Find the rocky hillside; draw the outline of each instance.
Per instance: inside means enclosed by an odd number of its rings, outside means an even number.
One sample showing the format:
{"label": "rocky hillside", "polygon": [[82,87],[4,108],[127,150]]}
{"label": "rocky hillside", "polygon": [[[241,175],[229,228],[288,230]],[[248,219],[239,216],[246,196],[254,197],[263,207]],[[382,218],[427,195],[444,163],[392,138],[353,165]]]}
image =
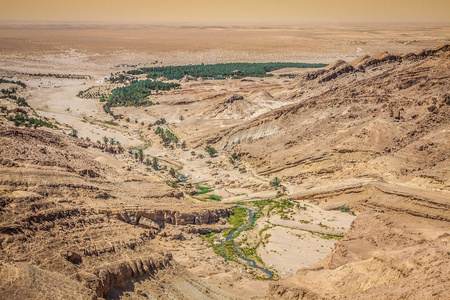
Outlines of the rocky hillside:
{"label": "rocky hillside", "polygon": [[248,95],[232,94],[233,95],[228,94],[222,97],[210,104],[208,109],[202,111],[201,116],[202,118],[211,119],[240,119],[249,120],[282,106],[283,104],[276,100],[271,94],[266,91],[262,91],[258,92],[254,92]]}
{"label": "rocky hillside", "polygon": [[297,103],[280,108],[258,117],[247,123],[221,132],[208,138],[208,142],[215,143],[221,148],[239,152],[259,175],[275,175],[293,183],[310,182],[323,179],[342,179],[360,177],[407,181],[439,188],[449,189],[450,177],[448,161],[449,147],[450,94],[446,88],[450,83],[450,46],[444,46],[433,50],[422,51],[416,54],[400,55],[381,54],[372,58],[364,57],[352,63],[338,62],[324,69],[307,73],[294,82],[284,96]]}
{"label": "rocky hillside", "polygon": [[[109,153],[94,147],[93,143],[63,135],[54,130],[31,129],[3,124],[0,128],[0,201],[0,299],[94,299],[105,297],[115,288],[123,287],[133,279],[147,278],[150,274],[161,279],[181,276],[186,286],[194,285],[198,289],[203,283],[172,260],[172,254],[154,238],[160,236],[176,239],[182,238],[183,232],[193,232],[213,230],[209,224],[216,224],[230,214],[231,210],[220,205],[213,206],[193,204],[185,205],[190,202],[182,199],[183,194],[147,176],[139,176],[122,168],[116,168],[111,162],[119,163]],[[207,287],[218,294],[217,299],[225,299],[226,295],[212,287]],[[153,284],[154,296],[162,293],[158,285]],[[171,288],[169,283],[164,288]]]}

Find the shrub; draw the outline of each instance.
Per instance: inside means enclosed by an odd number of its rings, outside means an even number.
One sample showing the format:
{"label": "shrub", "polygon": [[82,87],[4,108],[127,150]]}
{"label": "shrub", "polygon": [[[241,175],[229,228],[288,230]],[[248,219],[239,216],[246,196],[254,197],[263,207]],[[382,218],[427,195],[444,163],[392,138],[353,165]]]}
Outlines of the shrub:
{"label": "shrub", "polygon": [[351,210],[349,206],[345,205],[343,205],[339,207],[339,210],[342,212],[347,212],[352,214],[355,215],[355,213]]}
{"label": "shrub", "polygon": [[270,183],[271,186],[278,187],[280,186],[281,182],[278,177],[275,177]]}
{"label": "shrub", "polygon": [[69,132],[69,136],[76,138],[78,138],[78,131],[76,129],[72,129],[70,133]]}
{"label": "shrub", "polygon": [[155,170],[159,170],[159,165],[157,157],[153,157],[151,164],[153,169]]}

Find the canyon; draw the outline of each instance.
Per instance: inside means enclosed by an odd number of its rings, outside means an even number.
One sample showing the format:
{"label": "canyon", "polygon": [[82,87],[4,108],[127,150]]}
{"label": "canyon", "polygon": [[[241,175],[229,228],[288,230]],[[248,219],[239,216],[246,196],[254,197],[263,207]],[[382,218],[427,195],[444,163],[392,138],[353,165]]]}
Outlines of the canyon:
{"label": "canyon", "polygon": [[[450,47],[445,26],[435,28],[418,40],[410,40],[417,27],[406,33],[386,28],[342,28],[342,42],[326,27],[307,30],[293,27],[263,29],[253,28],[127,28],[136,39],[120,49],[122,34],[106,36],[102,46],[96,38],[101,31],[115,30],[74,27],[72,41],[63,36],[67,29],[56,30],[50,39],[48,29],[37,28],[34,36],[29,28],[0,27],[0,76],[0,175],[0,299],[445,299],[449,297],[450,252],[450,161]],[[181,84],[177,88],[152,92],[148,97],[155,105],[110,107],[117,119],[104,110],[105,99],[114,90],[146,79],[145,75],[130,75],[129,71],[151,66],[158,57],[157,65],[275,61],[320,62],[328,65],[320,68],[286,68],[272,71],[266,77],[154,79],[161,82]],[[179,45],[161,47],[168,36],[179,34],[180,29],[191,43],[182,51]],[[219,55],[203,41],[216,33],[224,51]],[[155,129],[159,127],[177,137],[175,144],[165,143]],[[21,41],[11,33],[18,29],[32,47],[19,47]],[[227,47],[227,34],[236,43],[252,37],[237,48]],[[295,51],[283,43],[291,43],[310,45]],[[286,39],[276,47],[273,40],[283,32]],[[119,73],[128,78],[125,82],[112,82]],[[312,46],[314,33],[323,40]],[[331,42],[328,49],[322,44],[326,35]],[[208,154],[205,147],[213,147],[218,153]],[[143,37],[154,34],[154,44]],[[52,42],[66,45],[56,50]]]}

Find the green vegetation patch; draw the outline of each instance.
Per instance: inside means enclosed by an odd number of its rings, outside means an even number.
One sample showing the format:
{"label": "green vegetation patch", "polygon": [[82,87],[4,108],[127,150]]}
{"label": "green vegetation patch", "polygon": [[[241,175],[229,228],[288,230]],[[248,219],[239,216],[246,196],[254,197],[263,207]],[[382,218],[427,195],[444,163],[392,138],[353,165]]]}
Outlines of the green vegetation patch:
{"label": "green vegetation patch", "polygon": [[106,121],[103,123],[114,126],[118,126],[120,125],[112,120],[109,121]]}
{"label": "green vegetation patch", "polygon": [[208,187],[196,186],[195,188],[198,190],[200,191],[196,194],[205,194],[210,192],[213,191],[212,189]]}
{"label": "green vegetation patch", "polygon": [[343,205],[339,207],[339,209],[341,212],[345,212],[349,213],[353,215],[355,215],[355,213],[351,210],[349,206],[345,205]]}
{"label": "green vegetation patch", "polygon": [[176,83],[166,83],[158,81],[146,80],[138,81],[128,86],[122,87],[117,88],[111,91],[112,95],[110,97],[108,101],[111,106],[142,106],[149,105],[150,101],[145,98],[151,95],[151,91],[164,91],[176,88],[180,85]]}
{"label": "green vegetation patch", "polygon": [[166,184],[171,187],[173,188],[177,188],[178,187],[178,183],[174,181],[166,180]]}
{"label": "green vegetation patch", "polygon": [[123,74],[120,74],[109,77],[109,81],[112,83],[124,83],[126,81],[133,81],[133,79]]}
{"label": "green vegetation patch", "polygon": [[165,77],[170,80],[175,79],[180,79],[187,75],[195,77],[202,77],[208,79],[224,79],[229,77],[238,79],[245,77],[263,77],[272,76],[267,73],[284,68],[316,68],[325,67],[327,64],[311,63],[288,63],[272,62],[270,63],[234,63],[210,64],[175,66],[168,66],[144,68],[129,71],[126,73],[134,75],[147,74],[147,77],[155,79],[161,77]]}
{"label": "green vegetation patch", "polygon": [[[1,98],[9,98],[13,100],[15,100],[16,104],[23,107],[29,107],[29,105],[25,99],[26,98],[18,97],[16,93],[18,89],[17,87],[11,87],[7,89],[1,89],[0,92],[4,95],[0,97]],[[5,80],[0,78],[0,83],[5,82],[7,82],[21,85],[21,86],[25,87],[25,84],[19,81],[11,81]]]}
{"label": "green vegetation patch", "polygon": [[171,131],[168,129],[167,128],[164,132],[164,129],[158,126],[155,131],[155,134],[159,135],[163,143],[164,147],[168,147],[171,143],[174,143],[176,147],[177,146],[179,142],[179,138]]}
{"label": "green vegetation patch", "polygon": [[239,263],[238,256],[233,246],[233,241],[231,240],[227,242],[226,242],[222,245],[213,245],[213,248],[215,252],[225,258],[225,260],[229,261],[233,261]]}
{"label": "green vegetation patch", "polygon": [[[227,219],[228,223],[233,226],[231,228],[223,231],[224,236],[226,236],[233,230],[243,226],[246,221],[248,221],[248,217],[249,213],[245,208],[239,207],[234,207],[233,210],[233,214],[229,217]],[[233,235],[233,239],[237,237],[239,234],[238,232],[235,237]]]}
{"label": "green vegetation patch", "polygon": [[166,124],[166,120],[165,118],[161,118],[159,119],[152,124],[149,124],[148,126],[149,131],[151,127],[155,125],[162,125]]}
{"label": "green vegetation patch", "polygon": [[10,80],[2,78],[0,78],[0,83],[7,83],[16,84],[24,88],[26,87],[26,84],[18,80],[19,81]]}
{"label": "green vegetation patch", "polygon": [[340,239],[344,236],[342,235],[329,234],[325,234],[320,237],[327,240],[334,239]]}
{"label": "green vegetation patch", "polygon": [[216,254],[221,256],[227,261],[233,261],[237,263],[239,263],[238,256],[233,246],[233,241],[231,240],[222,244],[218,244],[214,243],[215,239],[217,238],[217,234],[213,233],[208,233],[206,234],[201,236],[202,239],[208,241]]}
{"label": "green vegetation patch", "polygon": [[217,201],[221,201],[221,198],[219,196],[215,195],[210,195],[209,198],[211,200]]}
{"label": "green vegetation patch", "polygon": [[[222,256],[227,261],[233,261],[240,264],[244,264],[245,268],[248,268],[247,263],[245,263],[239,258],[240,254],[247,259],[252,260],[263,266],[265,265],[261,257],[257,254],[257,250],[262,244],[264,247],[271,234],[263,234],[263,232],[273,227],[267,226],[265,227],[258,232],[260,239],[255,245],[249,245],[246,237],[239,241],[235,241],[242,231],[243,226],[247,231],[253,227],[247,228],[249,220],[249,210],[243,207],[233,207],[233,214],[227,218],[228,223],[233,227],[223,231],[221,235],[222,237],[228,237],[231,231],[241,228],[241,230],[237,230],[229,240],[218,244],[216,240],[219,235],[211,233],[202,236],[202,239],[210,241],[211,246],[217,254]],[[267,280],[268,278],[259,276],[256,269],[250,268],[248,273],[259,280]],[[260,211],[266,206],[274,202],[270,200],[256,201]],[[272,280],[277,280],[278,276],[275,271],[271,270],[273,275]]]}
{"label": "green vegetation patch", "polygon": [[264,266],[265,265],[263,261],[259,256],[257,253],[257,248],[261,245],[261,241],[260,241],[253,247],[244,247],[240,248],[244,256],[247,258],[258,262]]}
{"label": "green vegetation patch", "polygon": [[209,146],[206,146],[205,150],[212,158],[217,152],[217,150],[211,146],[207,145]]}
{"label": "green vegetation patch", "polygon": [[256,201],[252,202],[252,203],[259,208],[258,212],[255,214],[255,218],[259,218],[263,214],[263,210],[267,207],[267,211],[266,214],[268,217],[273,210],[277,214],[285,214],[284,210],[290,208],[294,207],[294,202],[290,201],[292,200],[287,199],[277,200],[267,199],[265,200]]}
{"label": "green vegetation patch", "polygon": [[150,100],[146,98],[151,95],[152,91],[165,91],[173,89],[179,87],[179,84],[175,83],[166,83],[158,81],[148,80],[143,80],[141,81],[134,81],[131,85],[117,88],[112,90],[110,96],[106,100],[106,102],[103,107],[106,113],[110,114],[115,118],[119,118],[119,116],[114,115],[111,110],[110,107],[131,106],[150,106],[155,104]]}
{"label": "green vegetation patch", "polygon": [[253,201],[252,204],[258,207],[258,211],[254,214],[254,219],[256,224],[256,220],[262,216],[264,212],[264,208],[267,206],[272,206],[275,201],[271,199],[264,199],[266,200]]}
{"label": "green vegetation patch", "polygon": [[25,99],[20,97],[19,97],[15,99],[17,104],[20,106],[25,107],[29,107],[29,105]]}
{"label": "green vegetation patch", "polygon": [[[224,244],[214,244],[215,235],[203,236],[209,240],[215,252],[223,257],[227,260],[235,261],[235,262],[239,263],[238,256],[233,246],[233,240],[238,236],[240,232],[238,232],[227,242],[222,243]],[[233,207],[233,214],[227,218],[228,223],[233,227],[223,231],[221,235],[226,236],[233,230],[242,227],[247,220],[248,222],[248,211],[241,207]]]}
{"label": "green vegetation patch", "polygon": [[239,228],[240,227],[244,225],[244,223],[248,218],[248,212],[245,208],[239,207],[234,207],[233,210],[233,215],[231,215],[228,219],[229,225],[230,223],[233,227],[233,229]]}
{"label": "green vegetation patch", "polygon": [[7,117],[8,120],[14,122],[15,127],[16,126],[20,126],[22,125],[26,127],[33,127],[35,128],[40,127],[57,128],[57,126],[52,124],[53,123],[48,122],[48,119],[44,118],[44,120],[38,118],[28,117],[28,115],[24,114],[17,114],[13,117],[11,116]]}

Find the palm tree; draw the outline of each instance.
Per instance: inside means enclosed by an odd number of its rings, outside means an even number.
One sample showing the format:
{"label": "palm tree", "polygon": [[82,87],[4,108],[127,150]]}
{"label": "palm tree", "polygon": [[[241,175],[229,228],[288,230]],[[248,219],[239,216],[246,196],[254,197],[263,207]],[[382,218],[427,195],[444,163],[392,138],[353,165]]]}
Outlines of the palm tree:
{"label": "palm tree", "polygon": [[160,169],[159,168],[158,160],[157,157],[153,157],[152,163],[152,167],[156,170]]}
{"label": "palm tree", "polygon": [[139,149],[138,153],[138,157],[140,162],[143,162],[144,155],[143,154],[143,150],[141,149]]}
{"label": "palm tree", "polygon": [[176,172],[174,168],[171,168],[169,172],[171,176],[176,177]]}

